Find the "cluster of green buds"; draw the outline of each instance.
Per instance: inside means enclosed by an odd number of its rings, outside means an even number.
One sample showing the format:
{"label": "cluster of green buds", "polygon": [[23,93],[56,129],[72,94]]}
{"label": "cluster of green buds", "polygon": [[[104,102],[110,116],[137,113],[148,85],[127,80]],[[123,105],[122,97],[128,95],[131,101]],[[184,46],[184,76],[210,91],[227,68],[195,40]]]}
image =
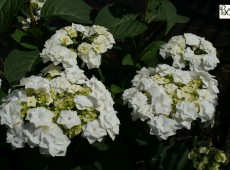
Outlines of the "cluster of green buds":
{"label": "cluster of green buds", "polygon": [[222,150],[215,148],[217,147],[212,146],[212,142],[208,141],[200,141],[202,142],[198,142],[194,148],[191,151],[188,156],[188,158],[192,160],[195,168],[199,170],[219,170],[221,164],[225,163],[226,159],[227,159],[225,154]]}

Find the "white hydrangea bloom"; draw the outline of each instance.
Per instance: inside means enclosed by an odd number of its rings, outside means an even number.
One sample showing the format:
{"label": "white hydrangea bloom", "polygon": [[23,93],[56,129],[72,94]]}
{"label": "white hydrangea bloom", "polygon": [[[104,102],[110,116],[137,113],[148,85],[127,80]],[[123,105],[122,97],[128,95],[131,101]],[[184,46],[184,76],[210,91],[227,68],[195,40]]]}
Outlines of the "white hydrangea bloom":
{"label": "white hydrangea bloom", "polygon": [[[17,90],[13,90],[3,101],[3,103],[0,107],[0,121],[2,125],[6,125],[7,129],[7,142],[11,144],[13,149],[25,147],[23,146],[27,144],[32,148],[38,146],[41,154],[48,154],[52,156],[65,156],[67,148],[70,143],[70,139],[80,134],[87,139],[91,143],[102,140],[104,136],[109,135],[113,141],[118,133],[119,135],[119,128],[120,122],[113,107],[114,102],[109,92],[102,83],[94,77],[89,80],[84,74],[84,71],[82,70],[76,65],[72,67],[64,68],[50,64],[47,68],[43,69],[40,76],[32,76],[21,80]],[[71,28],[65,28],[74,37],[76,36]]]}
{"label": "white hydrangea bloom", "polygon": [[162,45],[161,49],[160,50],[160,55],[164,58],[172,57],[173,61],[173,66],[179,68],[185,68],[189,63],[190,70],[203,70],[207,71],[212,70],[216,67],[219,62],[219,60],[217,57],[216,50],[210,42],[199,36],[190,33],[186,33],[183,35],[175,36],[170,39],[166,44]]}
{"label": "white hydrangea bloom", "polygon": [[74,126],[82,124],[81,123],[81,121],[79,117],[78,116],[76,111],[64,110],[62,110],[58,119],[57,118],[57,123],[63,125],[65,128],[70,129]]}
{"label": "white hydrangea bloom", "polygon": [[62,64],[64,68],[74,67],[77,63],[77,56],[86,64],[89,69],[98,68],[101,64],[101,55],[107,51],[107,50],[112,48],[112,47],[115,42],[112,34],[107,31],[107,29],[101,26],[95,25],[91,27],[78,24],[72,24],[72,26],[68,26],[56,31],[56,32],[50,39],[46,41],[45,46],[40,56],[41,56],[44,62],[52,61],[54,65]]}
{"label": "white hydrangea bloom", "polygon": [[[176,130],[184,127],[190,129],[192,121],[200,118],[204,122],[214,123],[213,117],[217,103],[217,92],[218,94],[217,81],[209,73],[200,71],[185,71],[163,64],[165,65],[159,65],[155,68],[142,68],[134,77],[132,81],[132,87],[125,90],[122,96],[124,103],[128,103],[128,107],[133,109],[132,114],[132,119],[135,120],[140,119],[143,121],[147,120],[151,130],[151,133],[162,139],[166,139],[170,136],[175,134]],[[169,122],[168,127],[159,124]],[[206,110],[205,108],[210,105],[212,106]],[[165,127],[165,130],[161,129]]]}

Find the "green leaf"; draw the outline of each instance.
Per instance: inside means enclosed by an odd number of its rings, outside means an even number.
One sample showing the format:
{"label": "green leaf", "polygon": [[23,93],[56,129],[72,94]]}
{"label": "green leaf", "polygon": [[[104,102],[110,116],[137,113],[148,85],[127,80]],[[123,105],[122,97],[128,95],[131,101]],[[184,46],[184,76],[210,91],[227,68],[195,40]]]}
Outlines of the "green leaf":
{"label": "green leaf", "polygon": [[167,22],[167,26],[166,33],[167,34],[171,28],[176,24],[174,23],[186,23],[189,19],[188,17],[177,14],[177,11],[174,5],[168,0],[150,0],[149,6],[148,9],[149,9],[147,14],[146,21],[148,23],[150,23],[154,21],[165,21]]}
{"label": "green leaf", "polygon": [[95,161],[94,164],[94,165],[97,169],[98,170],[103,170],[101,163],[99,161]]}
{"label": "green leaf", "polygon": [[41,17],[47,19],[51,18],[52,17],[59,17],[65,20],[72,22],[80,23],[85,24],[91,24],[92,22],[90,19],[90,13],[92,9],[91,7],[82,0],[47,0],[44,4],[41,10]]}
{"label": "green leaf", "polygon": [[128,65],[135,66],[135,64],[132,58],[131,54],[127,54],[124,58],[122,62],[122,65]]}
{"label": "green leaf", "polygon": [[5,65],[4,69],[5,75],[8,81],[12,84],[16,83],[17,82],[23,77],[25,76],[27,72],[31,71],[32,67],[36,60],[39,56],[39,52],[38,50],[28,51],[22,51],[15,49],[8,55],[5,61]]}
{"label": "green leaf", "polygon": [[104,151],[109,149],[109,147],[106,143],[102,142],[96,142],[91,145],[99,150]]}
{"label": "green leaf", "polygon": [[164,8],[166,16],[167,22],[167,26],[165,35],[166,34],[168,34],[169,30],[175,25],[176,21],[177,11],[174,5],[168,0],[163,0],[162,3],[162,7]]}
{"label": "green leaf", "polygon": [[161,46],[162,45],[166,43],[163,41],[154,41],[145,48],[141,55],[141,59],[147,66],[154,67],[158,64],[157,54],[158,50]]}
{"label": "green leaf", "polygon": [[0,3],[0,33],[4,32],[9,27],[12,22],[13,19],[16,15],[18,11],[21,7],[25,1],[26,0],[1,0]]}
{"label": "green leaf", "polygon": [[12,34],[11,35],[12,38],[23,47],[30,49],[35,49],[37,48],[36,45],[32,45],[34,44],[31,39],[31,38],[27,33],[20,30],[16,29],[14,33]]}
{"label": "green leaf", "polygon": [[2,89],[0,89],[0,105],[2,100],[6,95],[8,94],[4,93]]}
{"label": "green leaf", "polygon": [[188,17],[177,14],[176,19],[176,23],[185,23],[189,21],[189,18]]}
{"label": "green leaf", "polygon": [[[114,10],[112,5],[103,8],[99,13],[96,18],[95,24],[101,25],[109,29],[109,30],[113,35],[115,39],[120,39],[130,37],[132,37],[140,34],[147,30],[147,26],[143,23],[137,20],[137,15],[131,14],[124,14],[124,12],[121,12],[118,10]],[[123,14],[121,16],[120,12],[121,13]]]}
{"label": "green leaf", "polygon": [[137,139],[135,139],[136,141],[139,145],[140,146],[144,146],[148,145],[148,142],[143,140]]}
{"label": "green leaf", "polygon": [[110,88],[111,93],[114,94],[122,93],[124,90],[124,89],[114,84],[112,84]]}

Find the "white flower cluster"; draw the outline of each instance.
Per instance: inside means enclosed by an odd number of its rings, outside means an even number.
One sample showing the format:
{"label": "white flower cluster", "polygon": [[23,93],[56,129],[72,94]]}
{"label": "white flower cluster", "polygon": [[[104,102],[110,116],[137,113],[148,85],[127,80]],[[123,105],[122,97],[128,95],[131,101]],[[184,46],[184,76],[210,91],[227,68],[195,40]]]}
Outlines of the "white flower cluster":
{"label": "white flower cluster", "polygon": [[184,35],[175,36],[170,39],[168,43],[164,44],[160,49],[160,54],[163,58],[172,57],[173,61],[173,66],[177,68],[185,68],[189,63],[190,70],[203,70],[207,71],[212,70],[217,66],[217,63],[219,63],[219,59],[217,57],[216,50],[211,43],[203,38],[193,34],[189,33],[185,33]]}
{"label": "white flower cluster", "polygon": [[107,51],[107,50],[112,48],[112,47],[115,42],[113,37],[111,33],[109,33],[105,27],[94,25],[91,27],[78,24],[72,24],[72,26],[67,26],[57,31],[50,39],[46,41],[45,46],[41,54],[41,56],[44,62],[52,61],[55,65],[62,64],[65,68],[73,66],[77,64],[77,57],[79,57],[87,66],[90,69],[99,67],[101,63],[101,55]]}
{"label": "white flower cluster", "polygon": [[81,69],[75,67],[62,71],[60,67],[56,67],[43,70],[43,76],[32,76],[27,78],[23,78],[20,82],[21,89],[15,90],[10,93],[5,100],[4,104],[0,108],[0,118],[1,124],[7,126],[7,142],[11,144],[13,148],[22,148],[26,142],[31,147],[39,146],[41,154],[49,154],[53,156],[64,156],[65,154],[71,138],[81,133],[91,144],[96,141],[101,141],[107,134],[114,140],[115,136],[119,133],[119,126],[120,122],[113,107],[114,103],[110,94],[102,83],[94,77],[88,80]]}
{"label": "white flower cluster", "polygon": [[[30,6],[31,6],[30,8],[32,9],[35,21],[38,21],[40,19],[40,15],[41,9],[46,0],[30,0]],[[29,13],[30,12],[28,12],[26,20],[22,22],[23,26],[23,28],[28,28],[30,26],[31,22],[31,17]]]}
{"label": "white flower cluster", "polygon": [[128,103],[128,107],[133,109],[132,114],[133,120],[140,119],[144,122],[146,120],[150,128],[150,134],[155,135],[159,138],[166,140],[168,137],[174,135],[177,129],[185,128],[190,129],[192,121],[198,118],[207,124],[214,125],[214,119],[215,107],[217,104],[217,92],[218,94],[217,81],[209,73],[202,71],[185,71],[163,64],[164,65],[159,65],[155,68],[142,68],[131,82],[133,87],[125,90],[122,96],[124,103]]}

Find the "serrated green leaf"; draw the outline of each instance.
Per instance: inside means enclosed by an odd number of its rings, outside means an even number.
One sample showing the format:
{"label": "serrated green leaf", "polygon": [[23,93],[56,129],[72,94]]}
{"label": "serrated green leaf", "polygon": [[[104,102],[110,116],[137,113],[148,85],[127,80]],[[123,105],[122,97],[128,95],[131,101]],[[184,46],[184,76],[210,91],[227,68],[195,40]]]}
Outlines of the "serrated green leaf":
{"label": "serrated green leaf", "polygon": [[112,13],[113,6],[110,5],[103,8],[99,13],[96,18],[95,24],[101,25],[109,29],[109,30],[113,35],[115,39],[120,39],[130,37],[132,37],[140,34],[147,30],[147,26],[143,23],[137,20],[136,21],[137,15],[131,14],[124,14],[124,12],[122,16],[120,16],[121,14],[116,13],[116,11]]}
{"label": "serrated green leaf", "polygon": [[154,67],[158,64],[157,54],[158,50],[159,49],[161,45],[162,45],[166,43],[163,41],[155,41],[151,43],[144,49],[144,50],[141,55],[141,59],[147,66]]}
{"label": "serrated green leaf", "polygon": [[39,52],[38,50],[28,51],[22,51],[15,49],[8,55],[5,61],[5,63],[4,72],[7,79],[11,84],[18,82],[21,78],[25,76],[27,72],[31,71],[33,65],[36,60],[39,56]]}
{"label": "serrated green leaf", "polygon": [[47,0],[44,4],[41,10],[41,17],[47,19],[54,17],[59,17],[65,20],[72,22],[80,23],[85,24],[91,24],[92,22],[90,19],[90,15],[92,8],[82,0]]}
{"label": "serrated green leaf", "polygon": [[135,66],[135,64],[132,58],[131,54],[127,54],[122,61],[122,65],[128,65]]}
{"label": "serrated green leaf", "polygon": [[176,21],[177,11],[174,5],[168,0],[163,0],[162,3],[162,7],[164,8],[166,16],[167,22],[167,26],[165,35],[166,34],[168,34],[169,30],[175,25]]}
{"label": "serrated green leaf", "polygon": [[110,88],[111,93],[114,94],[122,93],[124,90],[124,89],[114,84],[112,84]]}
{"label": "serrated green leaf", "polygon": [[4,32],[9,27],[12,22],[13,19],[16,15],[18,11],[21,7],[25,1],[26,0],[1,0],[0,3],[0,33]]}

